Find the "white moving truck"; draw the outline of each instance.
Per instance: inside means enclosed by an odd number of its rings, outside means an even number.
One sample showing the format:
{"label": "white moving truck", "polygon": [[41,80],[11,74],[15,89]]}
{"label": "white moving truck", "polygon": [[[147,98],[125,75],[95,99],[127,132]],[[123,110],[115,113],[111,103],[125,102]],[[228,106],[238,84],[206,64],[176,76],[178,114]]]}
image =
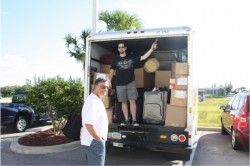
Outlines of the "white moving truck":
{"label": "white moving truck", "polygon": [[[160,124],[149,124],[141,122],[139,127],[129,126],[120,126],[120,123],[115,123],[112,119],[114,115],[112,104],[107,107],[107,112],[111,119],[109,125],[109,130],[108,141],[112,146],[121,147],[141,146],[158,151],[164,151],[174,153],[178,153],[189,156],[192,150],[195,140],[197,130],[198,110],[198,89],[195,76],[195,60],[192,49],[193,45],[193,30],[187,26],[182,27],[178,27],[151,29],[119,31],[115,32],[103,32],[91,34],[88,36],[86,44],[85,71],[85,82],[84,86],[85,94],[85,100],[90,93],[93,82],[93,70],[99,73],[103,73],[102,68],[102,58],[111,54],[118,54],[117,47],[119,42],[124,41],[128,49],[126,54],[143,55],[150,48],[155,39],[158,39],[158,48],[153,52],[149,58],[155,58],[159,61],[158,71],[172,72],[165,77],[164,74],[157,77],[157,73],[150,73],[154,79],[144,80],[143,75],[148,73],[144,71],[138,75],[135,74],[135,80],[144,81],[141,85],[148,84],[151,80],[152,86],[148,86],[144,91],[149,91],[156,87],[157,81],[162,82],[168,90],[170,84],[171,93],[168,93],[168,101],[166,104],[166,109],[164,115],[164,122]],[[178,66],[183,68],[183,64],[186,71],[183,73],[178,73]],[[143,110],[139,111],[143,114]]]}

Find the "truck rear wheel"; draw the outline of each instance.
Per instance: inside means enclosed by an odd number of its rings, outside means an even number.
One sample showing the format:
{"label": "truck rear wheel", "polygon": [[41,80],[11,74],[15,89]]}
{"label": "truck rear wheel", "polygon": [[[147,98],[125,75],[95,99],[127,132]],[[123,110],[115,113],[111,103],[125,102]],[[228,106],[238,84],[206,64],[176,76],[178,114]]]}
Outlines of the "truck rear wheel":
{"label": "truck rear wheel", "polygon": [[29,125],[28,119],[24,116],[19,116],[16,121],[15,126],[16,131],[19,132],[24,132],[28,127],[28,123]]}

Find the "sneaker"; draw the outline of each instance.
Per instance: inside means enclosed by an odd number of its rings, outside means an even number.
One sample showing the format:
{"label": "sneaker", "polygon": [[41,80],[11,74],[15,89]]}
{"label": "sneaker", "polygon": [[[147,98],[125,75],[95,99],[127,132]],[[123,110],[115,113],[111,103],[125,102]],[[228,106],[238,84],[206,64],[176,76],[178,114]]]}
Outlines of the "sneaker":
{"label": "sneaker", "polygon": [[129,120],[125,120],[124,122],[119,125],[124,126],[130,125],[130,124]]}
{"label": "sneaker", "polygon": [[136,120],[133,120],[132,125],[135,126],[139,126],[139,125]]}

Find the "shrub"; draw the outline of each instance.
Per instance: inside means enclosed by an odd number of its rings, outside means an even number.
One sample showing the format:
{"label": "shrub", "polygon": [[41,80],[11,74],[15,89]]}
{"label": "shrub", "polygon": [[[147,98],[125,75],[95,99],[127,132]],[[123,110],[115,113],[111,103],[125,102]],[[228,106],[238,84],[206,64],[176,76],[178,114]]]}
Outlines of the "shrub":
{"label": "shrub", "polygon": [[83,87],[80,80],[76,80],[70,79],[66,81],[60,77],[52,78],[40,82],[33,87],[31,89],[27,97],[27,103],[35,110],[36,114],[47,113],[52,122],[53,127],[55,132],[55,135],[59,135],[62,131],[63,127],[64,127],[69,116],[73,113],[80,113],[83,105],[83,98],[84,92]]}

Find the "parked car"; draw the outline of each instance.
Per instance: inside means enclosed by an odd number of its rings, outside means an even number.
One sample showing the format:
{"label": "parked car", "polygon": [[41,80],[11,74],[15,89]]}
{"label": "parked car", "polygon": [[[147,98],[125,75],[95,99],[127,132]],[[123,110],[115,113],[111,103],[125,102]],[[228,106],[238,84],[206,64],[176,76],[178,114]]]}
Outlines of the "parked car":
{"label": "parked car", "polygon": [[23,91],[19,91],[15,92],[12,98],[12,102],[10,103],[1,103],[1,125],[6,126],[10,126],[14,128],[17,132],[22,132],[26,130],[33,122],[41,122],[48,121],[50,120],[47,114],[36,114],[34,110],[30,107],[26,105],[26,97],[28,93],[29,92]]}
{"label": "parked car", "polygon": [[223,135],[228,134],[232,135],[231,136],[231,141],[233,149],[238,150],[242,149],[244,146],[248,147],[249,145],[249,130],[250,116],[249,118],[250,113],[249,109],[250,101],[250,92],[241,92],[233,96],[226,106],[222,106],[219,108],[223,110],[221,120],[221,132]]}

